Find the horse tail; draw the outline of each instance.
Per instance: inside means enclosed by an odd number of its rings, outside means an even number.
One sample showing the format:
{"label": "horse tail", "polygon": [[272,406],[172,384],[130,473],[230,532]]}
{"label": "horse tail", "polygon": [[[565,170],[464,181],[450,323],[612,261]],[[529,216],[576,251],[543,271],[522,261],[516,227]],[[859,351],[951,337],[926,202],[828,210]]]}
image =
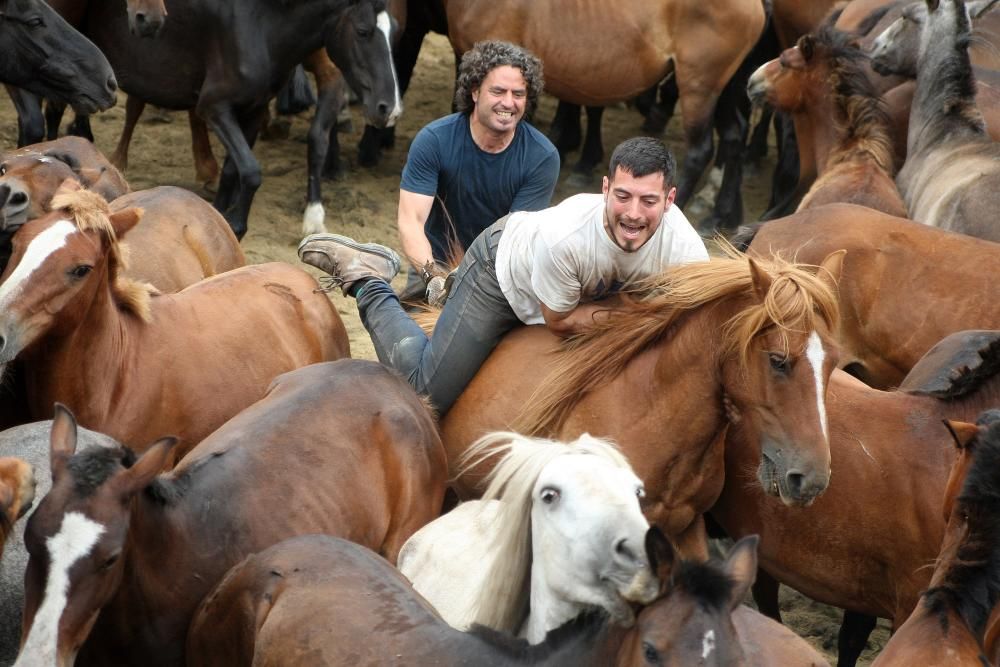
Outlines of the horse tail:
{"label": "horse tail", "polygon": [[201,266],[204,278],[208,278],[215,275],[214,263],[203,243],[196,239],[190,225],[184,225],[182,233],[185,242],[195,255],[198,261]]}

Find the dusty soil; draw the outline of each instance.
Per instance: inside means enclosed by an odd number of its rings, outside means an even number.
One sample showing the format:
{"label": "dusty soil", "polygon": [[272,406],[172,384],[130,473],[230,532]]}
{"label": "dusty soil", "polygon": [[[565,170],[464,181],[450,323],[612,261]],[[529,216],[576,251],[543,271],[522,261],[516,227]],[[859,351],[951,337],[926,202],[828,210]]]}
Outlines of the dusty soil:
{"label": "dusty soil", "polygon": [[[454,69],[452,52],[445,38],[433,34],[427,38],[405,100],[406,110],[397,127],[395,148],[386,151],[379,166],[371,170],[356,166],[356,147],[363,125],[358,111],[354,112],[354,132],[340,135],[345,157],[350,165],[345,180],[323,183],[327,229],[366,241],[374,241],[398,248],[395,220],[399,179],[410,141],[424,124],[449,112]],[[255,151],[263,169],[263,183],[255,198],[243,247],[250,262],[283,261],[298,265],[296,247],[301,238],[301,219],[305,198],[306,139],[311,112],[287,120],[287,138],[258,141]],[[135,132],[126,176],[134,190],[160,185],[177,185],[206,195],[194,175],[185,113],[154,114],[149,111]],[[782,606],[785,622],[833,659],[841,612],[810,601],[787,589],[782,590]],[[773,151],[758,171],[745,174],[743,194],[746,220],[754,220],[765,209],[770,190]],[[642,118],[635,110],[622,105],[604,113],[603,135],[607,152],[624,138],[640,134]],[[330,295],[348,327],[354,357],[375,359],[372,345],[358,318],[354,302],[338,295]],[[116,107],[95,117],[92,122],[97,145],[107,154],[112,153],[124,122],[124,94]],[[0,97],[0,151],[16,146],[16,115],[7,96]],[[600,190],[600,173],[593,175],[592,186],[580,188],[565,183],[578,155],[570,154],[562,168],[562,178],[554,202],[578,192]],[[536,113],[535,125],[546,131],[555,111],[555,100],[546,97]],[[665,135],[665,141],[676,151],[679,161],[683,156],[683,142],[679,123],[675,117]],[[883,626],[871,644],[880,648],[888,636]],[[688,207],[688,218],[697,223],[704,211]],[[212,137],[217,156],[225,155],[220,144]],[[869,650],[862,664],[868,664],[873,654]]]}

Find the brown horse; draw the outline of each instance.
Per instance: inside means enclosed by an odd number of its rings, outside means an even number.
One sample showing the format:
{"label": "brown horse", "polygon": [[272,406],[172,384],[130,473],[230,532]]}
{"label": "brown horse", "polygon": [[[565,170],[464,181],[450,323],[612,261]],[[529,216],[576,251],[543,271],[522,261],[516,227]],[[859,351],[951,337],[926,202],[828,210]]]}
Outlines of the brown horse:
{"label": "brown horse", "polygon": [[983,646],[988,622],[1000,599],[1000,553],[997,499],[1000,495],[1000,413],[992,411],[983,414],[978,427],[965,423],[951,423],[950,428],[955,437],[958,455],[950,475],[944,505],[945,535],[928,590],[923,593],[921,603],[892,637],[874,664],[883,667],[897,665],[996,665],[995,646]]}
{"label": "brown horse", "polygon": [[[836,363],[837,352],[831,338],[838,317],[831,286],[839,273],[839,253],[825,260],[818,276],[784,261],[758,263],[744,259],[722,259],[673,267],[647,284],[649,296],[630,302],[607,321],[559,352],[559,341],[542,326],[515,330],[502,341],[443,420],[442,434],[453,467],[467,447],[486,432],[507,428],[569,441],[585,432],[616,440],[645,484],[647,495],[643,508],[647,518],[673,538],[684,553],[703,554],[706,549],[701,514],[713,504],[723,484],[721,443],[730,417],[738,412],[760,426],[761,479],[766,489],[793,505],[808,504],[825,488],[829,473],[824,399],[827,377]],[[463,475],[461,492],[468,493],[477,476]]]}
{"label": "brown horse", "polygon": [[841,309],[839,340],[841,347],[840,366],[873,387],[894,388],[927,350],[948,334],[965,329],[1000,329],[1000,312],[995,308],[996,286],[1000,280],[1000,245],[943,231],[893,217],[863,207],[839,204],[805,210],[783,219],[770,222],[758,228],[749,249],[751,255],[768,257],[778,254],[808,263],[818,261],[834,250],[846,249],[845,266],[838,293]]}
{"label": "brown horse", "polygon": [[[982,115],[976,106],[974,78],[968,52],[971,30],[970,14],[962,0],[929,1],[921,26],[916,91],[910,114],[907,144],[907,158],[897,177],[897,183],[907,205],[910,217],[921,223],[1000,242],[1000,225],[994,221],[1000,188],[1000,149],[986,132]],[[890,47],[898,36],[891,25],[883,35]],[[994,1],[989,0],[977,6],[980,13],[994,7]]]}
{"label": "brown horse", "polygon": [[567,4],[514,0],[442,0],[446,11],[449,40],[458,55],[470,49],[475,42],[485,39],[504,39],[527,47],[545,63],[546,90],[562,101],[578,105],[603,106],[631,99],[658,83],[673,70],[678,82],[686,148],[678,185],[677,204],[682,207],[694,193],[695,187],[713,156],[713,117],[719,95],[761,34],[766,19],[761,0],[727,0],[708,3],[695,0],[629,0],[619,5],[581,0]]}
{"label": "brown horse", "polygon": [[348,356],[349,348],[344,327],[326,295],[314,293],[315,279],[287,264],[267,264],[241,268],[202,282],[178,294],[151,297],[147,287],[120,275],[123,252],[118,242],[140,219],[136,208],[110,213],[102,198],[90,192],[75,191],[55,196],[52,213],[25,224],[13,238],[13,255],[0,282],[0,363],[20,359],[24,362],[29,419],[49,418],[54,401],[65,403],[79,416],[82,424],[136,447],[146,444],[160,433],[172,432],[182,439],[181,451],[186,451],[237,412],[259,398],[275,375],[307,364]]}
{"label": "brown horse", "polygon": [[757,626],[759,615],[738,605],[753,576],[754,541],[748,539],[736,545],[722,565],[679,561],[663,538],[647,538],[647,553],[664,575],[659,599],[642,609],[633,628],[615,627],[601,613],[589,612],[549,633],[543,643],[534,646],[480,626],[467,633],[449,627],[398,571],[366,549],[341,539],[315,535],[290,539],[249,557],[232,569],[198,607],[188,637],[189,666],[232,664],[289,665],[322,664],[383,665],[403,660],[407,664],[628,666],[633,665],[820,665],[826,663],[804,641],[771,625]]}
{"label": "brown horse", "polygon": [[5,456],[0,458],[0,555],[2,555],[4,546],[16,520],[22,516],[30,507],[34,499],[35,485],[35,479],[32,466],[23,460],[15,457]]}
{"label": "brown horse", "polygon": [[[28,522],[24,538],[31,557],[27,568],[23,655],[34,648],[65,659],[80,650],[80,662],[106,664],[183,665],[186,629],[198,604],[228,569],[247,556],[295,535],[322,533],[348,538],[394,561],[398,549],[416,529],[439,514],[445,490],[447,465],[432,413],[403,380],[375,362],[344,360],[305,367],[277,378],[265,397],[226,423],[183,459],[169,475],[156,476],[171,457],[169,439],[156,444],[137,460],[128,450],[95,448],[76,453],[72,429],[58,424],[53,428],[52,455],[53,487]],[[60,577],[66,577],[68,597],[54,599],[48,594]],[[87,556],[76,562],[64,559],[70,553]],[[65,539],[66,550],[47,548]]]}
{"label": "brown horse", "polygon": [[799,210],[828,203],[843,202],[867,206],[900,217],[906,217],[906,207],[893,180],[894,156],[888,117],[877,92],[867,77],[867,59],[858,48],[853,37],[826,24],[817,31],[801,37],[795,46],[784,51],[780,57],[763,65],[749,78],[748,93],[754,103],[765,102],[777,110],[791,114],[800,150],[800,162],[813,162],[811,168],[818,176],[798,206]]}
{"label": "brown horse", "polygon": [[[933,561],[945,529],[939,507],[952,461],[949,433],[939,421],[944,418],[973,419],[984,408],[1000,403],[1000,339],[993,335],[991,342],[974,353],[984,355],[979,368],[957,375],[950,387],[940,388],[935,380],[933,393],[874,390],[838,370],[831,376],[827,406],[829,418],[832,479],[827,492],[808,508],[789,511],[754,488],[752,471],[755,461],[749,447],[756,437],[753,427],[741,425],[728,431],[725,448],[726,484],[711,514],[732,537],[761,532],[760,563],[769,576],[759,576],[755,594],[762,611],[778,619],[776,580],[785,583],[819,601],[849,610],[852,614],[890,618],[897,626],[910,614],[931,575],[927,565]],[[841,634],[839,665],[853,665],[875,623],[872,619],[858,642],[847,629]],[[937,373],[921,370],[924,378],[949,373],[954,367],[949,361]],[[864,624],[857,615],[851,621]]]}

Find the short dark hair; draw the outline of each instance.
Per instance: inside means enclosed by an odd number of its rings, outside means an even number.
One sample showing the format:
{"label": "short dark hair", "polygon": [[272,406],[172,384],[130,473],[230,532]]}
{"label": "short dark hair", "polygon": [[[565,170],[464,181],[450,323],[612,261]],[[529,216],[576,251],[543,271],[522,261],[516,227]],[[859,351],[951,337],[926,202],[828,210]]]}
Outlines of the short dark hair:
{"label": "short dark hair", "polygon": [[456,83],[455,106],[460,113],[470,114],[475,106],[472,95],[473,91],[478,90],[489,72],[500,66],[510,66],[520,70],[527,84],[527,95],[525,109],[525,118],[530,119],[537,106],[539,97],[544,87],[543,69],[541,61],[527,50],[508,42],[494,40],[478,42],[462,58]]}
{"label": "short dark hair", "polygon": [[618,167],[635,177],[641,177],[656,173],[662,173],[665,191],[674,186],[676,167],[676,161],[669,149],[659,140],[651,137],[635,137],[626,140],[619,144],[614,150],[611,157],[609,169],[609,180],[613,180]]}

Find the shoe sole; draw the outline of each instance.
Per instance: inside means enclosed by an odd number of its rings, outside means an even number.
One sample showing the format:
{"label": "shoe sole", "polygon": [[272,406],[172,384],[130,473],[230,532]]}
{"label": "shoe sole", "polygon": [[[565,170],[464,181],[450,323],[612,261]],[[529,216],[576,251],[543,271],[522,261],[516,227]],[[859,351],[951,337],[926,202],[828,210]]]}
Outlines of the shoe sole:
{"label": "shoe sole", "polygon": [[377,255],[391,262],[394,266],[397,274],[401,265],[401,261],[397,253],[391,249],[377,244],[367,243],[359,243],[347,237],[338,234],[324,233],[310,235],[303,239],[298,246],[297,253],[301,259],[303,246],[312,241],[330,241],[359,251],[366,252]]}

